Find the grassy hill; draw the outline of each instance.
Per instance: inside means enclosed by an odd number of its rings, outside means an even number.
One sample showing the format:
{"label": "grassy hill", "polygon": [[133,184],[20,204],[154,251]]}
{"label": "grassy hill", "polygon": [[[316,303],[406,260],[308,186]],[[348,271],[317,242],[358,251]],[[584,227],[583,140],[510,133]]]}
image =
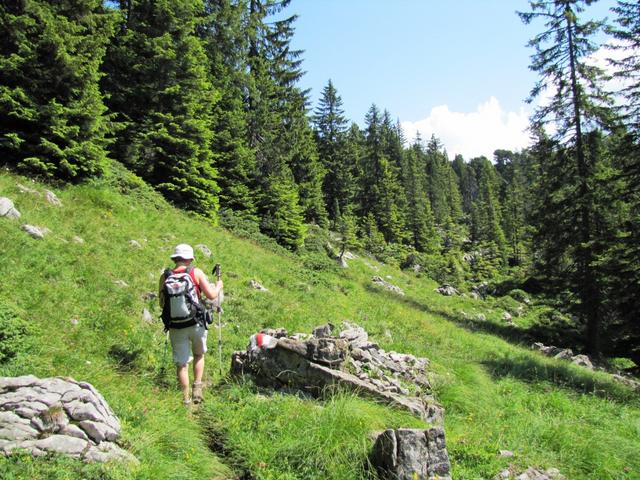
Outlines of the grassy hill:
{"label": "grassy hill", "polygon": [[[430,358],[434,393],[446,409],[445,426],[454,479],[490,479],[505,468],[556,467],[569,479],[640,479],[640,402],[637,393],[610,380],[610,376],[544,357],[528,349],[523,337],[534,308],[529,306],[513,327],[502,322],[505,299],[482,301],[464,297],[444,297],[434,292],[434,281],[401,271],[363,256],[350,262],[349,269],[339,269],[320,254],[294,255],[259,239],[242,239],[172,207],[127,172],[119,171],[108,178],[85,185],[55,188],[6,172],[0,173],[0,195],[11,198],[22,215],[21,220],[0,219],[0,375],[70,376],[96,385],[122,421],[122,445],[141,459],[138,466],[88,465],[62,458],[33,459],[20,455],[0,459],[0,478],[63,479],[216,479],[233,478],[282,479],[345,479],[372,478],[365,465],[371,443],[370,432],[388,427],[419,426],[421,422],[406,414],[343,393],[321,400],[257,389],[250,381],[230,382],[219,374],[215,328],[210,331],[206,377],[210,385],[204,405],[197,412],[184,409],[177,391],[159,320],[152,324],[141,319],[144,307],[158,317],[156,304],[144,295],[156,291],[158,277],[176,243],[205,244],[215,253],[212,260],[197,254],[196,264],[208,272],[215,261],[223,265],[226,301],[223,317],[223,370],[227,372],[231,352],[244,348],[250,335],[265,326],[305,332],[326,321],[339,325],[345,320],[362,325],[382,348]],[[371,275],[387,277],[406,292],[405,298],[372,287]],[[41,196],[19,191],[18,182],[42,193],[46,187],[55,191],[64,206],[53,207]],[[23,222],[51,229],[43,240],[34,240],[19,228]],[[270,290],[261,293],[247,286],[253,278]],[[501,458],[498,450],[513,450],[515,457]]]}

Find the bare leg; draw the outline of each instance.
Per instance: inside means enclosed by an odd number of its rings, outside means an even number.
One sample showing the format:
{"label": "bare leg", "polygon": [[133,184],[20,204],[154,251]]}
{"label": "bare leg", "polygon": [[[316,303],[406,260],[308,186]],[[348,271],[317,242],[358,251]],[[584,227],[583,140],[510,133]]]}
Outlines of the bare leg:
{"label": "bare leg", "polygon": [[202,380],[204,369],[205,360],[204,359],[204,354],[200,355],[195,355],[194,358],[193,368],[194,376],[193,390],[192,393],[194,403],[200,403],[202,400]]}
{"label": "bare leg", "polygon": [[188,366],[186,363],[185,365],[177,366],[177,376],[179,384],[183,394],[183,401],[187,402],[190,400],[189,389],[189,383]]}
{"label": "bare leg", "polygon": [[204,370],[205,360],[204,354],[200,355],[194,355],[193,368],[194,379],[194,383],[199,383],[202,381],[203,375]]}

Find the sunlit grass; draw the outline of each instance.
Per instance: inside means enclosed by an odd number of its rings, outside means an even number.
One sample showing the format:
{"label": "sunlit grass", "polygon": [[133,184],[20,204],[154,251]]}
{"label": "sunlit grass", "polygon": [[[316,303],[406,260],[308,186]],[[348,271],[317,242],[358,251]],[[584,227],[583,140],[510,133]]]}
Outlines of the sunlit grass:
{"label": "sunlit grass", "polygon": [[[220,367],[227,373],[232,351],[245,348],[249,335],[264,327],[285,327],[291,332],[310,332],[313,327],[329,321],[339,327],[344,320],[362,325],[382,348],[430,358],[431,381],[438,399],[444,406],[448,447],[455,479],[491,478],[511,464],[523,470],[529,466],[556,467],[570,479],[629,479],[640,478],[640,407],[637,394],[611,381],[605,373],[595,373],[535,354],[519,334],[528,324],[527,310],[513,328],[502,323],[502,305],[459,297],[444,297],[434,292],[436,283],[362,257],[351,261],[348,270],[311,271],[294,255],[277,253],[250,240],[243,240],[171,207],[153,194],[129,184],[127,196],[115,190],[117,181],[55,189],[64,205],[61,209],[48,205],[43,198],[19,192],[15,184],[29,181],[6,173],[0,175],[0,195],[12,198],[24,217],[19,221],[0,219],[2,302],[14,304],[36,328],[31,348],[0,367],[0,375],[70,376],[92,383],[103,393],[123,423],[122,443],[141,461],[138,467],[83,465],[67,459],[0,459],[0,478],[150,478],[233,478],[244,470],[261,479],[370,478],[366,467],[372,432],[392,427],[421,425],[418,420],[403,413],[345,394],[318,400],[257,390],[251,383],[229,383],[219,375]],[[211,328],[205,380],[212,385],[200,414],[190,414],[181,405],[169,360],[164,355],[164,337],[160,322],[148,324],[141,319],[145,307],[157,318],[160,312],[154,302],[142,298],[157,289],[157,279],[176,243],[205,244],[215,253],[209,260],[196,251],[197,265],[209,273],[215,262],[223,265],[226,299],[222,322],[223,366],[218,365],[217,329]],[[405,298],[378,289],[371,284],[372,275],[379,275],[406,291]],[[22,222],[51,228],[44,241],[33,240],[19,229]],[[247,285],[254,278],[270,290],[258,293]],[[499,458],[499,450],[514,451],[513,458]],[[488,319],[484,322],[473,320],[480,312]],[[140,242],[142,248],[131,247],[129,240]],[[42,192],[44,185],[28,184]]]}

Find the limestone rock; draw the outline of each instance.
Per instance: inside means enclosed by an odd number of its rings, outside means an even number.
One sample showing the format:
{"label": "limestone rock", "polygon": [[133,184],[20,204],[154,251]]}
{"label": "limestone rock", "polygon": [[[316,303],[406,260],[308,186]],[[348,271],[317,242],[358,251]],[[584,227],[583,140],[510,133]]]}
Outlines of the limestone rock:
{"label": "limestone rock", "polygon": [[372,464],[383,479],[412,480],[451,480],[450,472],[451,468],[446,447],[444,430],[440,428],[432,428],[427,430],[407,429],[387,430],[377,437],[370,457]]}
{"label": "limestone rock", "polygon": [[375,276],[373,277],[372,278],[372,282],[377,285],[382,287],[387,290],[397,294],[403,296],[405,295],[404,291],[400,288],[384,280],[379,276]]}
{"label": "limestone rock", "polygon": [[44,239],[45,234],[45,230],[40,227],[35,226],[27,224],[23,224],[21,227],[24,231],[28,233],[32,238],[39,239]]}
{"label": "limestone rock", "polygon": [[251,281],[250,279],[249,286],[252,288],[259,291],[267,292],[269,290],[255,280],[252,279]]}
{"label": "limestone rock", "polygon": [[323,338],[330,337],[332,334],[334,328],[334,324],[328,323],[327,324],[319,326],[313,329],[312,335],[317,338]]}
{"label": "limestone rock", "polygon": [[299,335],[279,337],[277,344],[271,349],[249,349],[244,352],[235,352],[232,357],[231,372],[235,375],[251,374],[259,385],[274,388],[298,389],[319,396],[329,387],[336,385],[381,402],[407,410],[431,424],[442,424],[444,411],[433,399],[429,382],[426,376],[428,360],[409,355],[393,352],[388,353],[369,341],[367,332],[360,327],[344,322],[348,327],[338,338],[330,336],[331,330],[328,325],[315,329],[315,335],[303,341]]}
{"label": "limestone rock", "polygon": [[142,249],[142,245],[136,240],[133,239],[128,241],[129,246],[133,247],[131,248]]}
{"label": "limestone rock", "polygon": [[453,286],[446,284],[444,284],[436,289],[435,291],[445,296],[450,296],[459,295],[459,292]]}
{"label": "limestone rock", "polygon": [[17,219],[21,217],[20,213],[15,207],[12,201],[8,198],[4,197],[0,197],[0,217],[6,217],[12,219]]}
{"label": "limestone rock", "polygon": [[55,193],[49,190],[45,190],[45,198],[48,203],[54,206],[58,207],[62,207],[62,203],[56,195]]}
{"label": "limestone rock", "polygon": [[143,322],[150,324],[152,324],[154,323],[154,319],[152,315],[147,308],[145,308],[143,309],[142,318]]}
{"label": "limestone rock", "polygon": [[558,469],[554,468],[550,468],[544,471],[534,467],[530,467],[525,471],[519,474],[515,472],[513,466],[508,469],[506,469],[494,477],[494,480],[508,480],[512,479],[521,480],[565,480],[566,477],[560,473]]}
{"label": "limestone rock", "polygon": [[593,370],[594,368],[593,364],[588,356],[583,354],[578,354],[580,355],[576,355],[571,358],[571,362],[576,365],[580,366]]}
{"label": "limestone rock", "polygon": [[19,183],[16,183],[16,187],[23,193],[27,193],[38,196],[41,196],[41,193],[35,189],[25,186]]}
{"label": "limestone rock", "polygon": [[211,251],[206,245],[202,244],[199,244],[194,247],[201,252],[206,258],[210,258],[212,256],[212,252]]}
{"label": "limestone rock", "polygon": [[58,453],[88,461],[126,460],[136,461],[133,456],[117,447],[113,442],[117,440],[120,430],[120,422],[101,395],[92,385],[67,378],[55,378],[39,379],[33,376],[0,377],[0,454],[8,455],[17,449],[29,452],[35,456]]}

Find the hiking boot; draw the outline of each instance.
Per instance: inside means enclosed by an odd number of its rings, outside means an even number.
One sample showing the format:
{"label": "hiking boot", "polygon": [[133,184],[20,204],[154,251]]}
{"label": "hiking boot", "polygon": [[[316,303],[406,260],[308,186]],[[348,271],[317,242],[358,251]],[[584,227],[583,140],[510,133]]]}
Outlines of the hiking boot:
{"label": "hiking boot", "polygon": [[192,386],[192,399],[194,404],[198,404],[202,402],[203,400],[203,386],[202,382],[194,382]]}

